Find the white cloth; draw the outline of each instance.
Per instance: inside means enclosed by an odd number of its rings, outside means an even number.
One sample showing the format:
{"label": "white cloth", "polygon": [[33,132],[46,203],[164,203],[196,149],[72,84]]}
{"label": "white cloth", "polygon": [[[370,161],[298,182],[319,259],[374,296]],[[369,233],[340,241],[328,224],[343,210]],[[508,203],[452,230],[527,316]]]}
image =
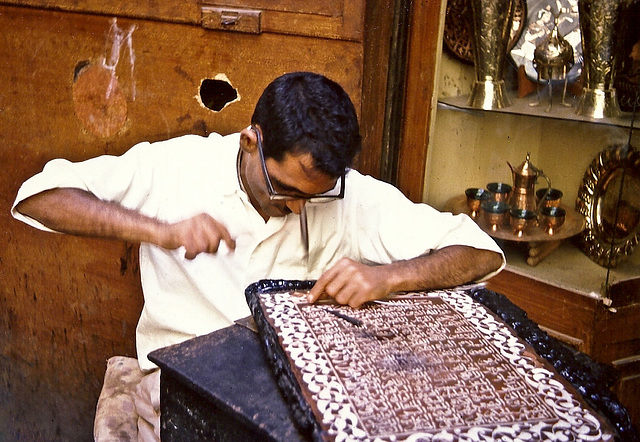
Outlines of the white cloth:
{"label": "white cloth", "polygon": [[166,221],[179,221],[205,211],[224,224],[236,240],[236,249],[232,253],[222,244],[218,254],[200,254],[193,260],[184,259],[184,249],[170,251],[144,242],[140,248],[140,267],[145,303],[137,329],[137,349],[142,370],[155,368],[146,355],[153,350],[222,328],[250,314],[243,292],[250,283],[263,279],[315,279],[343,256],[366,263],[384,263],[411,258],[448,245],[461,244],[502,253],[498,246],[467,216],[439,212],[425,204],[414,204],[393,186],[351,170],[345,179],[345,199],[328,203],[307,205],[310,249],[308,264],[303,255],[298,214],[270,218],[266,223],[251,205],[246,194],[240,189],[235,164],[239,146],[239,134],[224,136],[212,134],[208,137],[188,135],[157,143],[140,143],[121,156],[102,156],[75,164],[61,159],[50,161],[41,173],[26,181],[20,189],[12,210],[13,216],[37,228],[49,230],[38,222],[15,211],[15,205],[27,197],[53,187],[70,187],[84,189],[104,200],[115,201],[149,216]]}
{"label": "white cloth", "polygon": [[138,415],[137,423],[138,435],[138,442],[160,442],[161,422],[160,395],[160,382],[161,374],[159,368],[144,375],[141,379],[137,386],[134,396],[133,394],[136,411]]}

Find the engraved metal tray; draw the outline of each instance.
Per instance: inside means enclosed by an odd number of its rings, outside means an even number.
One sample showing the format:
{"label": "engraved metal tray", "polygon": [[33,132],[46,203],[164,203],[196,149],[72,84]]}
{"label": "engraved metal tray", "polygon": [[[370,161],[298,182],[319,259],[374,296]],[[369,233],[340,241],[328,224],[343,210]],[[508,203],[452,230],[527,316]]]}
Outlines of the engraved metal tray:
{"label": "engraved metal tray", "polygon": [[[481,294],[460,290],[407,293],[356,310],[331,303],[308,304],[304,295],[314,282],[261,281],[249,287],[246,296],[280,386],[288,400],[297,426],[315,440],[405,441],[410,440],[544,440],[551,438],[615,440],[615,433],[602,417],[587,405],[577,391],[536,351],[553,352],[553,358],[564,357],[570,366],[571,355],[557,352],[559,345],[533,325],[522,312],[516,324],[543,347],[533,348],[488,308],[473,298],[492,293],[482,289]],[[513,320],[519,310],[504,298],[502,305],[508,305],[506,316]],[[607,395],[606,381],[600,378],[601,394]]]}

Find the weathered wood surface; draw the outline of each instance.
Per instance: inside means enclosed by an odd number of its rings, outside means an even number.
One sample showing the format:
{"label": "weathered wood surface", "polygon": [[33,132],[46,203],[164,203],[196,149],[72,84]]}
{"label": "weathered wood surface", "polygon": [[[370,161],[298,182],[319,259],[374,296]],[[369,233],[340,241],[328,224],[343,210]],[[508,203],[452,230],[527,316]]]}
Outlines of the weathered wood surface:
{"label": "weathered wood surface", "polygon": [[[343,84],[359,108],[361,99],[363,55],[362,44],[357,42],[270,34],[255,35],[208,31],[194,25],[118,18],[116,23],[123,32],[132,27],[133,71],[125,42],[115,71],[122,100],[109,102],[105,109],[125,114],[125,120],[116,131],[102,133],[82,122],[73,91],[88,68],[100,66],[114,42],[107,36],[112,23],[110,16],[75,13],[0,5],[0,165],[0,335],[0,440],[90,440],[93,417],[107,358],[115,354],[135,356],[134,331],[142,303],[135,244],[79,238],[36,231],[14,220],[8,212],[21,182],[39,171],[49,159],[61,157],[76,161],[102,154],[120,154],[138,141],[163,139],[187,133],[234,132],[248,125],[253,106],[264,87],[276,76],[293,70],[309,70],[323,73]],[[203,106],[197,97],[202,79],[213,79],[223,73],[240,97],[217,113]],[[80,96],[81,103],[95,105],[101,101],[89,93],[104,86],[95,80]]]}

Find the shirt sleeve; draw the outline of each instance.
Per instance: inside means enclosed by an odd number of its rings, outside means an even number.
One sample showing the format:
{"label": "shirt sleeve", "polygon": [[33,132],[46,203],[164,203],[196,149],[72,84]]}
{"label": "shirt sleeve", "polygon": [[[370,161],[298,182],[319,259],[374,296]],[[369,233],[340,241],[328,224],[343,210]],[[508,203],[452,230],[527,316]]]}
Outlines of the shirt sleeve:
{"label": "shirt sleeve", "polygon": [[[20,188],[12,208],[12,214],[15,218],[41,230],[52,231],[37,221],[20,213],[16,209],[17,204],[27,198],[43,191],[55,188],[73,188],[86,190],[102,200],[115,202],[151,217],[162,218],[161,208],[166,206],[181,184],[181,174],[176,172],[188,166],[182,166],[190,161],[204,149],[207,138],[194,135],[188,135],[155,143],[143,142],[135,145],[121,156],[104,155],[76,163],[63,159],[54,159],[46,164],[43,171],[24,182]],[[220,135],[211,133],[210,137]]]}
{"label": "shirt sleeve", "polygon": [[143,187],[141,182],[148,179],[143,171],[136,171],[145,150],[149,150],[150,143],[144,142],[133,147],[121,156],[104,155],[80,162],[74,163],[65,159],[56,159],[49,161],[41,172],[24,182],[20,188],[12,208],[12,215],[17,219],[42,230],[52,231],[37,221],[20,213],[16,209],[17,204],[29,197],[49,189],[60,188],[73,188],[85,190],[104,200],[122,202],[126,200],[129,205],[135,206],[133,201],[136,197],[134,189]]}
{"label": "shirt sleeve", "polygon": [[350,203],[355,205],[356,216],[351,220],[354,224],[352,229],[357,232],[357,243],[359,259],[364,262],[387,263],[398,260],[409,259],[449,246],[462,245],[484,250],[490,250],[501,254],[503,262],[501,268],[482,279],[487,279],[499,272],[506,264],[503,252],[493,239],[483,231],[471,218],[464,214],[454,215],[447,212],[441,212],[426,204],[409,201],[396,187],[372,178],[356,174],[349,182],[346,189],[349,193],[349,186],[355,189],[351,193],[354,198]]}

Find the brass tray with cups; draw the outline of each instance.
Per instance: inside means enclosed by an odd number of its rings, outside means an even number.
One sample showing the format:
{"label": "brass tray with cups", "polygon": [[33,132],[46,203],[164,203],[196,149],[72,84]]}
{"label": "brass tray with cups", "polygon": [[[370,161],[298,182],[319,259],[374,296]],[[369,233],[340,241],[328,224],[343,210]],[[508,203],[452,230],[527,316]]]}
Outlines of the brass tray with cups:
{"label": "brass tray with cups", "polygon": [[[585,228],[585,218],[579,212],[562,204],[562,191],[551,186],[551,181],[542,171],[531,164],[529,153],[525,161],[516,168],[507,162],[512,172],[513,184],[494,182],[487,184],[486,188],[467,188],[464,195],[454,197],[449,203],[449,209],[454,213],[467,213],[486,232],[495,239],[529,243],[529,257],[527,261],[529,265],[535,266],[559,246],[562,240],[578,234]],[[539,178],[545,178],[546,186],[536,187]]]}

